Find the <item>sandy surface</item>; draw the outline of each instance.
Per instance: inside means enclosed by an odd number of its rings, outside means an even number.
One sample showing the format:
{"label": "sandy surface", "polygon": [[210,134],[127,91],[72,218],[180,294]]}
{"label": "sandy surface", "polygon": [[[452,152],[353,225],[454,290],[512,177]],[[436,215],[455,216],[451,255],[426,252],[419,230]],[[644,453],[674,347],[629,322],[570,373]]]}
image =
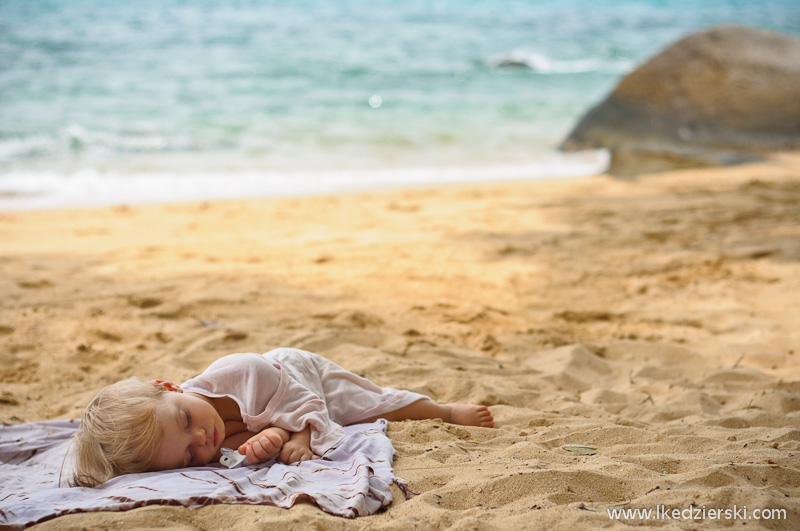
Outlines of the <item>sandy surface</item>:
{"label": "sandy surface", "polygon": [[[30,213],[0,213],[0,409],[3,423],[77,417],[100,386],[131,375],[184,380],[227,353],[291,346],[315,351],[378,383],[428,394],[439,400],[489,404],[497,419],[497,429],[459,427],[433,421],[391,423],[389,433],[397,451],[395,470],[419,495],[407,501],[396,488],[394,504],[375,516],[350,521],[329,516],[307,502],[287,511],[273,507],[214,506],[192,511],[173,507],[150,507],[127,512],[72,515],[41,524],[37,529],[273,529],[305,527],[319,529],[584,529],[646,526],[676,529],[739,528],[800,529],[800,157],[784,155],[766,164],[657,175],[626,183],[601,176],[586,179],[473,185],[312,198],[215,202]],[[650,509],[748,509],[748,519],[612,520],[605,509],[615,507]],[[573,444],[596,447],[596,455],[582,455],[563,449]],[[753,519],[755,509],[786,509],[769,519]]]}

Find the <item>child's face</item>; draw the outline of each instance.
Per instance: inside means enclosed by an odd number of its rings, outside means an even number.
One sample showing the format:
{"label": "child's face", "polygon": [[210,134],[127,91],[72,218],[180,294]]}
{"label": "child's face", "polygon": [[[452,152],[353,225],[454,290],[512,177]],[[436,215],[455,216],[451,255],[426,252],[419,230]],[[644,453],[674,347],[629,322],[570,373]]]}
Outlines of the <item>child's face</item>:
{"label": "child's face", "polygon": [[163,398],[163,403],[156,408],[156,415],[163,433],[162,440],[154,467],[155,470],[162,470],[205,465],[212,461],[219,452],[225,437],[224,423],[216,410],[210,403],[196,395],[180,392],[167,392]]}

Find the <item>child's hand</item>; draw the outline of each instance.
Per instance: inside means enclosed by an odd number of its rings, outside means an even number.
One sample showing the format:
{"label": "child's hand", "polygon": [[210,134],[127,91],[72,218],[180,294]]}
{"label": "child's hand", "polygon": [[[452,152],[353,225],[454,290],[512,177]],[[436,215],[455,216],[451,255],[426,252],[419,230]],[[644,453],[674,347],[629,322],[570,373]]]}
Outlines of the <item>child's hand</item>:
{"label": "child's hand", "polygon": [[307,443],[305,441],[292,438],[284,444],[280,451],[280,455],[278,459],[281,463],[290,464],[318,458],[318,456],[314,455]]}
{"label": "child's hand", "polygon": [[252,464],[268,461],[277,455],[284,443],[284,439],[276,428],[266,428],[256,435],[252,437],[239,447],[239,453],[247,456],[248,461]]}

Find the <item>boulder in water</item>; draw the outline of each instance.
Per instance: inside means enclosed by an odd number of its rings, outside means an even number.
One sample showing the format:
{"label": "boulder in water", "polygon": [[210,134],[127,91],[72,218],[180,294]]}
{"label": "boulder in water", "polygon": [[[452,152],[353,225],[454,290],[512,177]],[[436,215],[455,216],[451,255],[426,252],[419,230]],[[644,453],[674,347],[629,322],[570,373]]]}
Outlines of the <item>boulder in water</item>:
{"label": "boulder in water", "polygon": [[800,39],[761,30],[739,27],[717,27],[685,37],[654,57],[625,77],[608,97],[583,117],[560,147],[567,151],[607,147],[611,152],[610,173],[621,176],[678,168],[728,164],[758,159],[768,152],[800,149]]}

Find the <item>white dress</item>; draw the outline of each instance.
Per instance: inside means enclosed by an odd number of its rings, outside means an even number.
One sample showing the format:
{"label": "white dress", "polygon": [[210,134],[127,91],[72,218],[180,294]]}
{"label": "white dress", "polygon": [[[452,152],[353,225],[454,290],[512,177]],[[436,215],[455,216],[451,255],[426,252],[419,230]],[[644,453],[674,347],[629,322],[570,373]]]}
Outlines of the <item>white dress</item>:
{"label": "white dress", "polygon": [[341,425],[353,424],[401,408],[426,397],[414,392],[379,387],[370,381],[348,371],[317,354],[293,348],[279,348],[263,354],[245,353],[228,355],[213,362],[202,374],[183,383],[181,389],[210,397],[230,397],[237,403],[248,431],[257,432],[269,426],[275,426],[297,433],[310,424],[311,449],[320,456],[340,442],[344,435]]}

